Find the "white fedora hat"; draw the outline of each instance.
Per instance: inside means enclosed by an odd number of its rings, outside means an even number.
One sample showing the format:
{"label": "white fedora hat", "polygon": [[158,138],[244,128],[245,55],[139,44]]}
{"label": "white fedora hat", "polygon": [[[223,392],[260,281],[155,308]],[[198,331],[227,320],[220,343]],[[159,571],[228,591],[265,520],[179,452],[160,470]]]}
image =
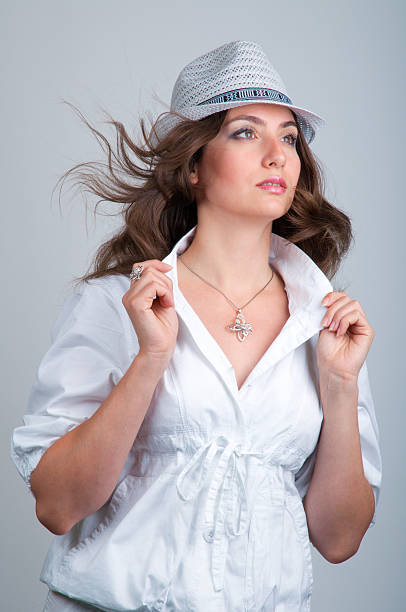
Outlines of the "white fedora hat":
{"label": "white fedora hat", "polygon": [[[262,47],[254,41],[231,41],[200,56],[189,63],[181,70],[174,85],[171,98],[170,111],[159,118],[155,126],[156,136],[161,139],[184,118],[194,120],[198,120],[220,111],[239,106],[255,103],[277,104],[290,108],[294,113],[306,140],[309,144],[314,138],[317,130],[325,124],[325,119],[306,109],[293,105],[282,79],[269,61]],[[179,113],[180,117],[171,113]]]}

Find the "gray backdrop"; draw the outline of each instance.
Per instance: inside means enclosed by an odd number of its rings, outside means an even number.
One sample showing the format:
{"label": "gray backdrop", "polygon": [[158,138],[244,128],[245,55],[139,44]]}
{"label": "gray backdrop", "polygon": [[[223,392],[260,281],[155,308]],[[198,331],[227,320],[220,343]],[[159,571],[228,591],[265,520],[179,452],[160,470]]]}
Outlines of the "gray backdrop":
{"label": "gray backdrop", "polygon": [[314,577],[313,612],[403,610],[401,600],[405,538],[403,528],[405,415],[400,392],[401,364],[404,360],[401,344],[405,332],[404,301],[404,186],[405,14],[402,0],[378,3],[370,0],[353,2],[293,1],[166,2],[41,0],[31,1],[2,0],[0,7],[2,226],[0,246],[5,280],[0,304],[2,325],[2,380],[1,474],[2,482],[1,609],[10,612],[40,612],[48,589],[38,578],[52,535],[36,520],[34,501],[8,455],[11,430],[20,423],[38,364],[50,343],[50,328],[75,276],[84,273],[99,242],[118,226],[119,218],[99,217],[96,223],[79,196],[65,190],[61,215],[56,194],[51,201],[52,190],[58,177],[76,162],[102,158],[94,139],[61,98],[74,102],[102,129],[102,106],[132,129],[147,109],[167,110],[153,101],[153,92],[169,103],[173,83],[183,65],[198,55],[231,40],[246,39],[261,43],[285,82],[292,99],[328,120],[311,146],[326,170],[327,198],[351,216],[356,242],[337,279],[352,298],[360,301],[376,334],[367,359],[380,430],[384,465],[384,479],[376,525],[368,531],[357,555],[341,565],[331,565],[313,549]]}

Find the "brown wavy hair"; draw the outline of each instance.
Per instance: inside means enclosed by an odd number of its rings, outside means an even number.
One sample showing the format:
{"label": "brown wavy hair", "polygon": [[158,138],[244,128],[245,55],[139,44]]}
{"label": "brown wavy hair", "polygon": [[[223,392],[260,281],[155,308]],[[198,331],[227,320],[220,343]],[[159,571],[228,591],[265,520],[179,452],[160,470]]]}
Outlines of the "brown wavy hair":
{"label": "brown wavy hair", "polygon": [[[72,180],[83,191],[92,193],[100,198],[95,205],[95,212],[101,202],[106,201],[124,205],[114,215],[123,214],[123,226],[112,237],[99,246],[86,273],[73,279],[78,283],[110,274],[122,274],[129,275],[135,262],[150,259],[163,259],[181,237],[197,223],[197,208],[194,187],[190,182],[189,174],[200,157],[204,146],[217,135],[226,115],[225,110],[196,121],[183,118],[162,140],[156,139],[155,121],[147,131],[144,119],[139,120],[144,143],[136,143],[129,135],[123,124],[115,120],[107,113],[108,123],[115,128],[115,149],[103,134],[88,122],[80,111],[69,102],[64,101],[74,110],[91,131],[107,156],[107,162],[84,162],[77,164],[60,177],[55,187],[60,183],[60,195],[66,178]],[[301,163],[301,170],[291,207],[283,216],[273,221],[272,231],[297,245],[317,264],[331,281],[353,241],[350,217],[327,201],[324,195],[324,178],[321,166],[309,147],[295,117],[298,130],[296,146]]]}

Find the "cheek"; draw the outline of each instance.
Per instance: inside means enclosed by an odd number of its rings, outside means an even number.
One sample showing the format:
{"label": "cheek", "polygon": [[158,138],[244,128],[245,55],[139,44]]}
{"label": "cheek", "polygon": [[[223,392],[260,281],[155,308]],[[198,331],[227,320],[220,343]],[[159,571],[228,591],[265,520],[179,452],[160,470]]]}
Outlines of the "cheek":
{"label": "cheek", "polygon": [[230,155],[230,151],[224,151],[218,149],[210,155],[210,160],[205,165],[201,177],[205,185],[206,189],[220,188],[229,187],[238,182],[239,179],[242,179],[242,170],[245,165],[241,163],[241,159]]}
{"label": "cheek", "polygon": [[299,179],[300,174],[301,170],[301,162],[299,156],[296,154],[291,164],[291,171],[290,173],[293,184],[296,185]]}

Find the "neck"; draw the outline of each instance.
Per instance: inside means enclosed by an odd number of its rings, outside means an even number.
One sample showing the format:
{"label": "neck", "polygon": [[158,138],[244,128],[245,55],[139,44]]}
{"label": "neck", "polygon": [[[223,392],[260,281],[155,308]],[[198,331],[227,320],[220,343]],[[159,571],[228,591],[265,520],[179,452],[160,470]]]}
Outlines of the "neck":
{"label": "neck", "polygon": [[[197,274],[230,297],[247,299],[261,289],[270,279],[272,275],[272,269],[268,262],[272,227],[271,223],[261,226],[248,224],[244,222],[224,225],[207,221],[198,224],[191,244],[181,255],[183,261]],[[188,274],[197,278],[189,269]]]}

